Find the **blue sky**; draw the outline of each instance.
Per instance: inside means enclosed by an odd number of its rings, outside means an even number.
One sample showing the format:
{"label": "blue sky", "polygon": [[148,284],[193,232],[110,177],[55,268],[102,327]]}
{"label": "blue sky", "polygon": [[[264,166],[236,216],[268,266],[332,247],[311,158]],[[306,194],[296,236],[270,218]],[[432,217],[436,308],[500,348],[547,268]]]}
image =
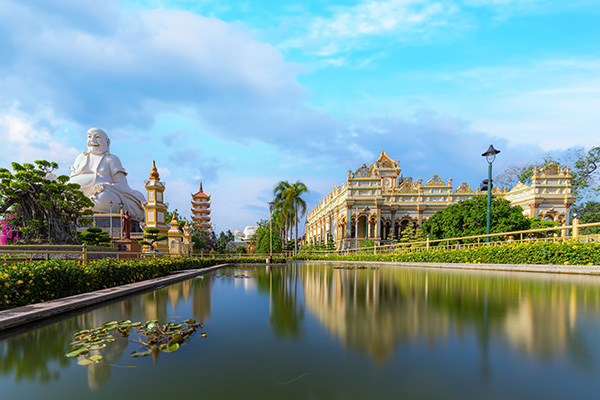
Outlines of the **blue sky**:
{"label": "blue sky", "polygon": [[375,160],[382,148],[399,162],[405,176],[428,179],[435,174],[474,186],[486,175],[486,162],[480,155],[492,143],[502,151],[494,165],[496,173],[511,164],[536,160],[548,153],[559,156],[569,148],[598,146],[600,115],[600,1],[583,0],[559,1],[539,0],[417,0],[268,2],[194,1],[0,0],[0,135],[5,150],[0,154],[0,165],[43,159],[57,161],[66,175],[77,154],[85,149],[85,132],[91,127],[102,127],[112,139],[111,151],[122,159],[131,186],[142,191],[154,158],[167,185],[166,200],[189,218],[189,199],[201,181],[213,200],[213,223],[216,231],[241,229],[267,216],[271,190],[279,180],[303,180],[311,191],[306,197],[311,206],[336,185],[344,183],[347,170]]}

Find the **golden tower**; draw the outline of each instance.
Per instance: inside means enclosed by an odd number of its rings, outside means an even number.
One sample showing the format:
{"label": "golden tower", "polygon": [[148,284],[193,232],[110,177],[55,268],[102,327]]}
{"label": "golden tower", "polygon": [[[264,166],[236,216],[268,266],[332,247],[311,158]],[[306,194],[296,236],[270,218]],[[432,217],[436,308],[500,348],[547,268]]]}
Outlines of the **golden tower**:
{"label": "golden tower", "polygon": [[[165,215],[168,207],[164,202],[163,194],[165,190],[165,185],[160,182],[160,178],[154,160],[151,168],[150,176],[145,186],[147,193],[147,202],[144,204],[146,228],[153,227],[159,229],[159,235],[167,235],[169,228],[165,222]],[[157,250],[165,253],[169,251],[167,240],[156,243]]]}

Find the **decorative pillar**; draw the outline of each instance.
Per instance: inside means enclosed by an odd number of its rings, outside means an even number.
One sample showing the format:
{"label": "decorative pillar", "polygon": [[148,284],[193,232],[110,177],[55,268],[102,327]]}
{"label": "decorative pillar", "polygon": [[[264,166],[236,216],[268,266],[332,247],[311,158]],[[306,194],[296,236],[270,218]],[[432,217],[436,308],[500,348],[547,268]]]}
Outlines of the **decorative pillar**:
{"label": "decorative pillar", "polygon": [[191,236],[192,229],[187,220],[186,222],[183,229],[183,240],[184,254],[189,255],[191,255],[193,251],[192,235]]}
{"label": "decorative pillar", "polygon": [[347,213],[346,232],[346,238],[351,238],[351,206],[347,205]]}
{"label": "decorative pillar", "polygon": [[377,205],[377,222],[375,238],[378,239],[380,239],[381,226],[381,206],[379,205]]}
{"label": "decorative pillar", "polygon": [[395,234],[395,216],[396,212],[397,211],[393,210],[391,212],[391,225],[390,230],[391,228],[391,234],[390,236],[392,240],[396,239]]}

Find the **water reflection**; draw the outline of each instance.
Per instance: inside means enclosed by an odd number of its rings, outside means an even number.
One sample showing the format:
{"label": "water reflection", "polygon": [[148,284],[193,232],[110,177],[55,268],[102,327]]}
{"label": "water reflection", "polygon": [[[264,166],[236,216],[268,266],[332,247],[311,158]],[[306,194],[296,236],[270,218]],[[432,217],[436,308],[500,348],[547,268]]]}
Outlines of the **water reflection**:
{"label": "water reflection", "polygon": [[484,371],[486,352],[491,340],[498,340],[509,348],[537,361],[565,358],[578,367],[588,370],[595,368],[580,322],[581,314],[598,319],[600,300],[600,281],[598,277],[586,276],[563,276],[490,273],[404,268],[383,268],[371,270],[336,269],[319,265],[307,265],[301,274],[306,308],[330,333],[348,348],[371,356],[378,364],[394,356],[397,346],[404,343],[418,344],[423,343],[431,347],[448,342],[451,335],[463,341],[473,334],[478,342]]}
{"label": "water reflection", "polygon": [[285,337],[298,338],[303,335],[302,324],[304,309],[298,302],[298,290],[300,274],[298,265],[294,265],[286,268],[277,267],[269,268],[257,268],[254,272],[257,282],[258,289],[262,293],[268,293],[270,301],[269,308],[270,324],[275,334],[279,337]]}
{"label": "water reflection", "polygon": [[[445,357],[444,351],[452,352],[451,362],[463,367],[472,363],[481,381],[501,380],[497,370],[506,365],[497,361],[499,354],[516,363],[567,365],[580,371],[597,373],[597,359],[600,353],[596,339],[600,326],[600,277],[535,274],[493,273],[411,268],[339,269],[331,265],[298,263],[283,267],[240,269],[226,269],[107,305],[36,329],[8,332],[0,336],[0,375],[16,382],[46,383],[56,381],[68,382],[86,370],[88,388],[104,388],[119,368],[138,365],[142,376],[167,373],[162,357],[182,363],[178,375],[195,374],[200,365],[207,365],[204,374],[213,374],[204,383],[214,382],[215,390],[222,391],[226,372],[239,365],[249,379],[245,384],[257,383],[288,368],[289,379],[277,378],[276,382],[285,382],[307,371],[319,369],[312,364],[328,364],[327,372],[341,371],[334,381],[348,377],[345,386],[361,382],[362,359],[346,369],[345,363],[353,362],[351,355],[362,354],[380,371],[397,368],[400,355],[418,354],[402,372],[408,376],[422,362],[428,368]],[[213,319],[213,301],[217,306],[211,330],[220,332],[197,354],[191,347],[179,350],[183,356],[153,353],[155,369],[149,359],[133,359],[128,355],[137,347],[120,337],[100,352],[104,357],[101,363],[82,368],[65,356],[74,331],[100,326],[105,321],[127,319],[134,321],[158,320],[163,322],[193,318],[202,323]],[[330,335],[331,341],[320,347],[324,330]],[[268,324],[260,317],[265,314],[268,302]],[[253,307],[240,307],[239,301],[249,302]],[[248,275],[250,279],[236,279],[235,274]],[[471,357],[460,359],[463,350]],[[453,372],[444,370],[441,374],[450,376]],[[332,381],[323,378],[325,388]],[[317,346],[310,340],[321,340]],[[249,378],[255,368],[257,375]]]}
{"label": "water reflection", "polygon": [[[72,360],[65,357],[65,353],[70,347],[73,332],[83,329],[90,329],[100,326],[106,321],[127,319],[135,321],[159,320],[162,324],[172,319],[184,319],[193,318],[202,323],[211,317],[211,301],[212,279],[208,275],[206,279],[196,278],[172,285],[166,288],[126,299],[104,307],[23,333],[19,330],[5,333],[0,338],[0,375],[14,375],[14,381],[30,381],[40,383],[60,380],[62,370],[72,365]],[[96,389],[107,383],[110,379],[112,367],[127,367],[131,363],[127,349],[130,340],[114,334],[116,340],[100,351],[103,357],[102,363],[87,365],[88,377],[88,386],[92,389]],[[159,351],[152,354],[155,363],[158,363]],[[177,315],[182,310],[186,315]],[[181,302],[185,303],[185,307],[181,307]]]}

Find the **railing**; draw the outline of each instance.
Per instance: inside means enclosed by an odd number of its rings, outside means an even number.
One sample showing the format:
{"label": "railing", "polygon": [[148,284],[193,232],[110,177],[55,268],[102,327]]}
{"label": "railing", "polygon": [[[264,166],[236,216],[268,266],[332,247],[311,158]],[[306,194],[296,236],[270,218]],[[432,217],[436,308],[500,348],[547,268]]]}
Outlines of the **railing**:
{"label": "railing", "polygon": [[[338,250],[319,250],[305,251],[305,253],[316,254],[333,254],[344,255],[360,253],[390,253],[419,252],[425,250],[436,249],[463,249],[487,245],[498,245],[510,243],[530,243],[542,241],[547,242],[563,242],[569,240],[573,240],[582,242],[595,241],[600,241],[600,234],[580,235],[579,232],[581,228],[595,227],[600,226],[600,222],[583,224],[579,224],[575,221],[572,225],[564,226],[497,233],[431,240],[428,238],[422,241],[406,242],[375,246],[349,248]],[[548,237],[533,237],[537,234],[547,232],[555,232],[560,231],[561,235],[554,234]],[[349,244],[354,243],[355,239],[350,239]],[[490,237],[490,242],[485,241],[486,237]],[[464,241],[473,241],[469,243],[464,243]]]}
{"label": "railing", "polygon": [[[207,258],[248,258],[265,259],[269,258],[269,254],[243,254],[231,253],[227,254],[207,253],[178,254],[174,253],[146,252],[138,252],[118,251],[116,248],[96,246],[89,246],[85,245],[12,245],[0,246],[0,263],[11,263],[25,261],[47,260],[53,258],[60,258],[76,260],[86,264],[92,259],[106,258],[108,257],[120,259],[133,259],[151,257],[177,258],[184,257]],[[272,254],[272,257],[290,257],[294,252],[283,252],[285,253]]]}

